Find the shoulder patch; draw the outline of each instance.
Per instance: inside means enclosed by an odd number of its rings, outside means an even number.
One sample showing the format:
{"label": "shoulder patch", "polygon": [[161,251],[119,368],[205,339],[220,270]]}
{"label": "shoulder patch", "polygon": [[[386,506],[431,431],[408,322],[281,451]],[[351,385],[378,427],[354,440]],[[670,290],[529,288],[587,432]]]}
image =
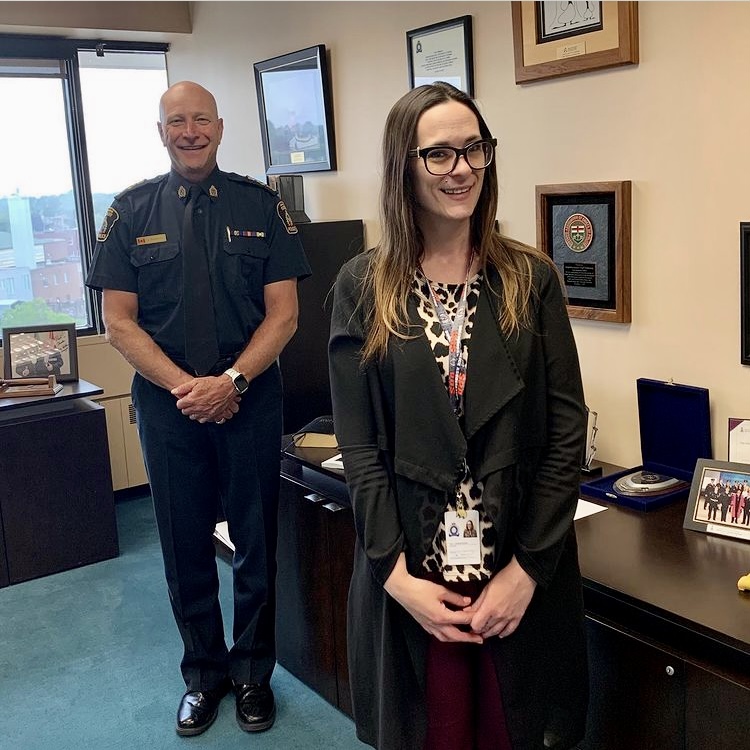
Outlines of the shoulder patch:
{"label": "shoulder patch", "polygon": [[101,227],[97,235],[97,239],[100,243],[106,241],[116,221],[120,218],[118,213],[111,205],[107,210]]}
{"label": "shoulder patch", "polygon": [[280,200],[277,205],[277,213],[285,226],[287,233],[291,235],[298,233],[298,229],[295,224],[284,202]]}
{"label": "shoulder patch", "polygon": [[258,180],[248,175],[241,175],[229,172],[230,173],[226,173],[226,177],[232,181],[247,184],[256,187],[263,188],[275,196],[278,196],[275,190],[265,183]]}

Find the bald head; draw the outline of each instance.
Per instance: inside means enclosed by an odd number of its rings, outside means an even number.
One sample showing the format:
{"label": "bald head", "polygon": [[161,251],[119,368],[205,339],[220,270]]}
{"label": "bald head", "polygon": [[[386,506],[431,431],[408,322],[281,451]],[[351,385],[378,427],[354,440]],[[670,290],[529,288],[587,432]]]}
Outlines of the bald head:
{"label": "bald head", "polygon": [[159,119],[163,124],[165,120],[165,113],[168,109],[171,101],[180,100],[186,97],[197,100],[202,100],[204,104],[218,120],[218,108],[213,94],[201,85],[191,81],[181,81],[170,86],[160,98],[159,109]]}
{"label": "bald head", "polygon": [[223,121],[219,117],[215,98],[208,90],[196,83],[188,81],[182,81],[171,86],[160,98],[158,129],[162,142],[167,149],[171,160],[173,169],[190,182],[201,182],[216,168],[216,155],[223,133]]}

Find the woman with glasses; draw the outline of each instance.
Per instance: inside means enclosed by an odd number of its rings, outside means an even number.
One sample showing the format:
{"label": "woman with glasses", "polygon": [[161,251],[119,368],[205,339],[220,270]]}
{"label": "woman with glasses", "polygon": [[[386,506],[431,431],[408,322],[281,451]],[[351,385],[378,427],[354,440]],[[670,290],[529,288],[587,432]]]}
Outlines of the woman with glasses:
{"label": "woman with glasses", "polygon": [[[345,264],[336,282],[329,351],[335,427],[355,516],[357,543],[349,601],[348,642],[353,705],[358,737],[380,750],[535,750],[572,748],[583,734],[588,690],[581,587],[572,521],[578,495],[578,477],[586,430],[586,417],[577,354],[556,269],[542,253],[499,235],[495,223],[498,194],[494,139],[473,100],[449,84],[437,83],[409,91],[389,112],[383,137],[382,238],[376,247]],[[479,534],[463,535],[469,523]]]}

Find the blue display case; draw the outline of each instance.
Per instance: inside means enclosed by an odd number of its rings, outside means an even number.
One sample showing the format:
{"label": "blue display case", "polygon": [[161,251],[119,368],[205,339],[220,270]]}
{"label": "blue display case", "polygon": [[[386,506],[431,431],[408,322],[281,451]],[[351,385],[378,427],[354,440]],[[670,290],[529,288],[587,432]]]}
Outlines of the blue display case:
{"label": "blue display case", "polygon": [[[710,414],[708,389],[643,378],[637,379],[637,392],[642,465],[581,484],[581,494],[643,511],[652,510],[687,497],[697,460],[701,458],[712,458]],[[627,495],[618,491],[614,485],[617,480],[630,474],[645,471],[676,478],[686,483],[673,491],[650,495]]]}

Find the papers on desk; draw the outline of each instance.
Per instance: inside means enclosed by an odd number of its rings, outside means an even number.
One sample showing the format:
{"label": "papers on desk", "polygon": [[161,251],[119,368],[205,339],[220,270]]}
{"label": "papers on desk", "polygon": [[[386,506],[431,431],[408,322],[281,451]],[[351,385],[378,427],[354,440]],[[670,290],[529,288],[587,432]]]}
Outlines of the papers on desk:
{"label": "papers on desk", "polygon": [[228,529],[228,524],[226,520],[221,522],[217,523],[214,532],[214,537],[226,547],[232,551],[236,550],[231,540]]}
{"label": "papers on desk", "polygon": [[321,461],[321,466],[328,469],[334,469],[343,471],[344,468],[342,458],[342,454],[339,453],[328,459],[322,462]]}
{"label": "papers on desk", "polygon": [[576,511],[574,516],[574,520],[578,520],[587,516],[606,510],[607,508],[579,498],[577,505]]}
{"label": "papers on desk", "polygon": [[[602,506],[579,498],[574,518],[575,521],[602,511],[607,510],[606,506]],[[339,453],[321,463],[321,466],[328,469],[343,471],[342,455]]]}

